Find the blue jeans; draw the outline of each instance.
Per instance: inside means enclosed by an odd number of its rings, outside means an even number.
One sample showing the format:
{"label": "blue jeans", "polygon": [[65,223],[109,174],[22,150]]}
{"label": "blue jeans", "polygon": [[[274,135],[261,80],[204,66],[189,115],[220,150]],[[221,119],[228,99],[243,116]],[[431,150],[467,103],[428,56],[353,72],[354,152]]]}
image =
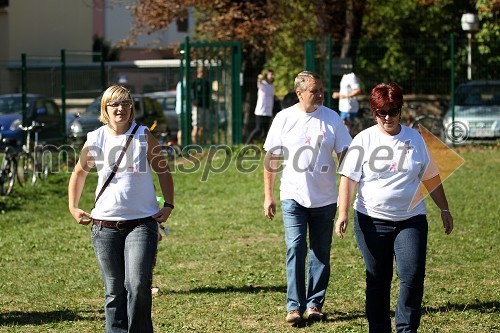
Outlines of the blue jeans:
{"label": "blue jeans", "polygon": [[158,243],[158,223],[151,219],[151,221],[130,229],[120,230],[100,227],[96,225],[92,225],[92,241],[95,253],[101,272],[105,289],[105,301],[106,333],[127,332],[153,332],[152,319],[151,320],[152,300],[151,290],[152,282],[152,271],[155,263]]}
{"label": "blue jeans", "polygon": [[366,313],[369,324],[369,333],[391,332],[390,309],[390,291],[393,272],[393,262],[395,257],[399,282],[399,292],[395,314],[396,331],[400,333],[417,332],[420,323],[421,313],[421,305],[424,288],[428,226],[425,215],[418,215],[403,221],[396,222],[372,218],[356,211],[353,217],[355,221],[354,228],[357,243],[364,260],[366,268]]}
{"label": "blue jeans", "polygon": [[[315,208],[307,208],[300,205],[294,200],[282,200],[282,211],[284,222],[285,238],[287,250],[286,255],[287,289],[287,296],[286,305],[287,311],[298,310],[303,312],[312,305],[321,309],[324,303],[325,297],[330,275],[330,253],[333,231],[333,221],[336,211],[336,204]],[[305,265],[308,249],[307,238],[308,227],[309,229],[309,259],[307,283],[307,294],[306,289]]]}

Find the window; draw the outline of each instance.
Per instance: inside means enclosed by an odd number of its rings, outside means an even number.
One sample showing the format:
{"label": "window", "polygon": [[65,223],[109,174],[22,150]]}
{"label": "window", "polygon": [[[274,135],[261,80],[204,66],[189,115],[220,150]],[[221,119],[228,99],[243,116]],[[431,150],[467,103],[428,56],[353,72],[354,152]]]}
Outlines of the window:
{"label": "window", "polygon": [[181,17],[177,18],[176,22],[177,24],[177,31],[180,32],[188,32],[189,20],[189,18],[188,13],[187,8]]}

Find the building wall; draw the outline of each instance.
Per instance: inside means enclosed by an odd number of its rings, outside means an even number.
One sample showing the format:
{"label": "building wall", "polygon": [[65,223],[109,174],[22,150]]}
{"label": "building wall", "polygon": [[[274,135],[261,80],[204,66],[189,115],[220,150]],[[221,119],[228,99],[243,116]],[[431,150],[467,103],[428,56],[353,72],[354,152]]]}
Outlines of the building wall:
{"label": "building wall", "polygon": [[[112,46],[128,36],[132,25],[133,19],[130,12],[125,6],[132,4],[133,0],[10,0],[8,6],[0,9],[0,93],[20,92],[20,69],[21,54],[25,53],[28,58],[28,67],[34,62],[52,62],[59,63],[62,49],[66,50],[66,63],[92,61],[91,53],[94,35],[99,36]],[[190,9],[188,33],[178,32],[176,22],[172,23],[166,31],[148,36],[140,36],[135,46],[121,51],[119,60],[126,61],[149,59],[165,59],[178,57],[168,47],[183,42],[188,34],[192,34],[195,25],[193,11]],[[78,55],[70,51],[89,52],[84,55]],[[31,79],[30,90],[35,82]],[[151,85],[148,81],[142,85]]]}
{"label": "building wall", "polygon": [[[148,35],[142,35],[138,37],[135,45],[121,52],[120,60],[127,61],[132,60],[159,59],[173,56],[167,52],[163,52],[158,49],[163,48],[168,48],[183,42],[188,35],[193,35],[195,27],[194,12],[192,8],[189,12],[189,23],[188,32],[178,32],[176,22],[174,22],[164,31]],[[112,45],[116,44],[127,37],[132,26],[133,20],[131,12],[125,6],[133,4],[133,0],[97,0],[105,2],[104,21],[104,31],[99,35],[104,36],[104,39]]]}
{"label": "building wall", "polygon": [[[10,60],[19,61],[22,54],[41,56],[58,56],[61,49],[79,51],[92,51],[93,36],[97,34],[113,46],[129,35],[133,20],[130,11],[125,6],[132,4],[133,0],[11,0],[8,7],[0,10],[0,40],[2,47],[0,54],[0,61]],[[140,51],[148,49],[155,49],[177,44],[183,41],[188,34],[192,34],[195,25],[193,13],[191,9],[189,21],[189,33],[177,31],[177,26],[174,21],[165,32],[139,37],[135,46],[131,48],[133,56],[140,56]],[[151,59],[151,52],[142,52],[144,59]],[[124,60],[139,60],[137,59],[122,59]],[[165,53],[155,53],[161,55]]]}
{"label": "building wall", "polygon": [[9,47],[8,60],[20,60],[21,54],[25,53],[29,56],[59,56],[61,49],[72,50],[82,50],[91,51],[92,43],[92,1],[86,0],[16,0],[10,2],[6,10],[8,14],[8,43]]}

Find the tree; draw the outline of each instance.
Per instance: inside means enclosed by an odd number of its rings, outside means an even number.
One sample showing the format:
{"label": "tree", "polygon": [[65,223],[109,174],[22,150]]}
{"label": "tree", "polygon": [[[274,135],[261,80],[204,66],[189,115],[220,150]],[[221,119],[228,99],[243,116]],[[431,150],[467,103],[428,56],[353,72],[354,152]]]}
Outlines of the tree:
{"label": "tree", "polygon": [[[311,37],[332,35],[336,40],[344,40],[345,47],[341,56],[353,56],[354,52],[352,41],[359,37],[365,0],[316,0],[312,1],[300,0],[170,0],[134,0],[134,4],[130,8],[135,19],[127,44],[134,44],[134,38],[141,34],[150,34],[166,28],[175,19],[185,17],[187,7],[194,7],[197,14],[196,39],[202,41],[241,41],[243,45],[244,58],[243,67],[244,74],[243,97],[244,134],[249,130],[250,119],[256,97],[256,78],[265,65],[273,67],[277,73],[277,90],[285,94],[289,88],[294,76],[303,68],[303,42]],[[325,57],[324,48],[320,57]]]}
{"label": "tree", "polygon": [[[187,8],[191,7],[195,8],[197,14],[196,39],[200,41],[220,42],[225,41],[241,41],[243,45],[243,69],[245,78],[256,78],[258,73],[265,63],[265,54],[269,47],[269,43],[276,26],[271,14],[275,10],[273,1],[259,0],[248,1],[214,0],[134,0],[135,5],[130,6],[135,21],[127,44],[134,43],[134,39],[141,34],[150,34],[166,28],[174,19],[185,17]],[[256,93],[256,85],[248,80],[244,80],[243,93],[244,135],[250,129],[249,118],[252,102]]]}
{"label": "tree", "polygon": [[[476,62],[484,78],[494,78],[499,64],[498,50],[499,32],[498,18],[500,9],[498,0],[483,0],[477,1],[461,0],[372,0],[368,2],[362,28],[362,47],[358,49],[358,63],[368,78],[378,78],[377,82],[396,79],[402,81],[413,76],[422,81],[441,79],[443,83],[430,89],[422,85],[416,87],[409,83],[405,86],[409,91],[421,93],[448,93],[449,87],[450,55],[450,36],[452,32],[456,37],[455,57],[456,63],[455,68],[457,77],[464,77],[464,64],[466,57],[466,43],[465,34],[461,28],[461,15],[469,12],[478,13],[481,29],[476,35],[480,54],[486,55],[483,63]],[[415,60],[419,59],[420,63],[416,65]],[[375,83],[370,81],[370,86]]]}

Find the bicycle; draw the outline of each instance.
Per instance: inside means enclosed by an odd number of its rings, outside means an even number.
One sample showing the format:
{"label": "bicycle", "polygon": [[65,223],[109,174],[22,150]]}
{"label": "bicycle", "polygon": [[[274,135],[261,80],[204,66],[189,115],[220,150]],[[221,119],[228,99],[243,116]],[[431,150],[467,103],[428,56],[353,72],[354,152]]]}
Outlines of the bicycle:
{"label": "bicycle", "polygon": [[349,124],[347,127],[349,131],[349,134],[353,137],[363,130],[375,124],[375,122],[373,118],[369,109],[364,108],[360,108],[357,113],[355,118],[349,122]]}
{"label": "bicycle", "polygon": [[[18,156],[17,168],[17,176],[18,182],[22,187],[29,183],[29,184],[34,185],[39,177],[42,180],[46,180],[49,172],[50,156],[43,151],[42,147],[38,145],[38,129],[43,127],[45,124],[33,121],[31,125],[26,127],[21,125],[18,127],[22,130],[26,132],[26,142],[23,146],[21,151]],[[31,132],[34,132],[34,137],[33,148],[31,148]]]}
{"label": "bicycle", "polygon": [[408,127],[416,129],[420,132],[420,128],[419,125],[421,125],[438,138],[443,139],[445,131],[442,119],[435,115],[430,114],[426,114],[417,116],[415,116],[416,112],[420,109],[420,105],[408,105],[407,108],[409,111],[409,115],[406,123]]}
{"label": "bicycle", "polygon": [[[160,133],[159,143],[162,148],[162,151],[164,154],[168,159],[172,160],[182,155],[182,148],[175,141],[171,139],[171,136],[169,132],[162,132],[164,133]],[[151,125],[150,129],[151,133],[156,127],[157,123],[156,119],[152,125]]]}
{"label": "bicycle", "polygon": [[[5,196],[9,195],[11,193],[15,183],[17,166],[16,153],[12,147],[6,145],[5,149],[2,162],[0,168],[0,195]],[[1,132],[3,128],[0,128],[0,142],[2,141],[2,137]]]}

